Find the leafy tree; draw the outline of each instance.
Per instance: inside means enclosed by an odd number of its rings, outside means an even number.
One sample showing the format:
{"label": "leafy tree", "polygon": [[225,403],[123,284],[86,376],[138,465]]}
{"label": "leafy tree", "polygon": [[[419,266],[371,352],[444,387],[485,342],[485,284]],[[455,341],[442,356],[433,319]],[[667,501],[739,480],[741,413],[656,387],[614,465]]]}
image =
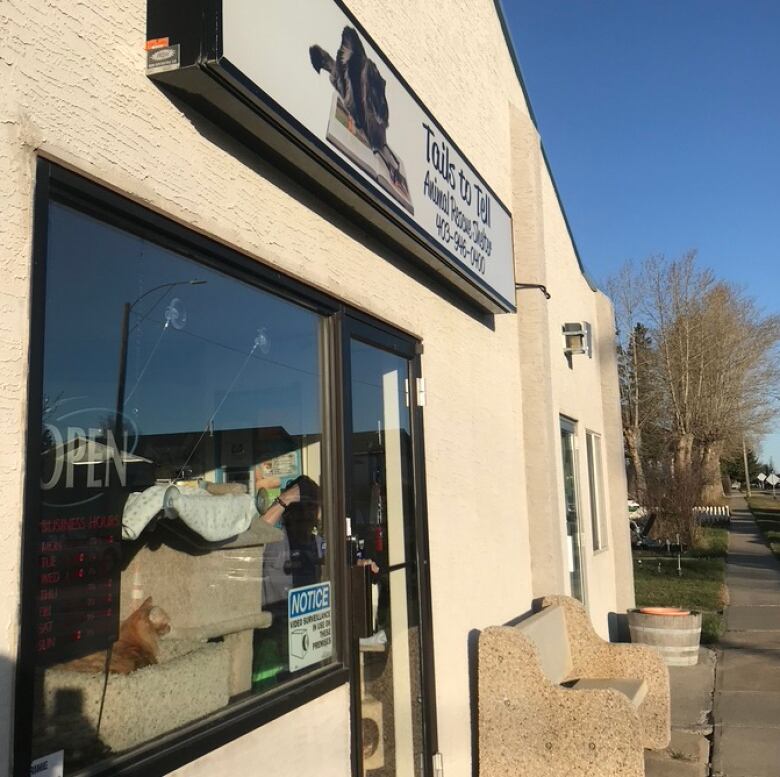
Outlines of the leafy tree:
{"label": "leafy tree", "polygon": [[[745,478],[744,456],[740,445],[739,451],[735,450],[721,460],[721,470],[723,477],[727,478],[730,482],[744,482]],[[759,474],[764,469],[765,465],[760,462],[752,447],[748,447],[747,452],[748,474],[750,482],[754,482]]]}

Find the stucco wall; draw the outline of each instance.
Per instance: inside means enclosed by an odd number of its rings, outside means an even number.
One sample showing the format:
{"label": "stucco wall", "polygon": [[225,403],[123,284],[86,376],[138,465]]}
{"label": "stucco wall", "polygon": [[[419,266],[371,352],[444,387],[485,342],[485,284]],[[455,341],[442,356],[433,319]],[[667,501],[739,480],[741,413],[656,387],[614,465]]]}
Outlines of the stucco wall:
{"label": "stucco wall", "polygon": [[[262,773],[263,777],[287,777],[312,773],[312,754],[317,753],[316,774],[320,777],[344,777],[348,772],[350,750],[349,693],[346,685],[303,707],[267,724],[262,728],[262,736],[252,734],[233,741],[185,766],[170,773],[171,777],[215,777],[219,775],[236,775]],[[290,732],[294,732],[296,746],[291,746]]]}
{"label": "stucco wall", "polygon": [[[545,284],[551,295],[549,301],[533,288],[518,293],[518,328],[526,466],[526,494],[534,597],[554,592],[569,592],[559,420],[562,414],[577,422],[579,502],[584,583],[588,610],[599,633],[606,638],[613,622],[611,615],[633,606],[633,580],[626,514],[626,495],[613,317],[610,301],[599,291],[595,291],[583,275],[537,137],[526,113],[516,112],[511,115],[513,192],[512,204],[518,282]],[[594,552],[585,436],[588,431],[602,435],[602,474],[606,520],[604,550]],[[579,354],[568,361],[563,352],[562,325],[566,322],[588,322],[592,328],[592,358]],[[548,455],[533,455],[543,449]]]}
{"label": "stucco wall", "polygon": [[[529,523],[533,593],[535,597],[565,591],[564,554],[560,539],[563,522],[559,507],[557,458],[559,445],[559,433],[553,406],[552,357],[549,320],[551,305],[539,289],[526,288],[517,295],[518,350],[521,361],[522,405],[526,459],[526,500]],[[513,222],[515,237],[517,283],[548,285],[545,215],[543,189],[546,172],[538,135],[528,116],[514,110],[511,117],[512,124]],[[550,451],[551,455],[543,456],[533,455],[536,450]]]}
{"label": "stucco wall", "polygon": [[[48,157],[143,204],[419,336],[424,342],[426,460],[440,751],[444,753],[448,777],[471,775],[469,636],[471,630],[506,621],[528,610],[532,596],[559,588],[562,548],[550,497],[560,470],[554,423],[557,412],[569,412],[596,429],[603,428],[597,363],[568,375],[557,350],[561,316],[582,307],[582,317],[593,322],[592,293],[582,280],[538,154],[538,144],[491,0],[400,0],[394,3],[350,0],[350,7],[482,175],[516,214],[517,278],[546,277],[554,296],[552,305],[520,296],[529,313],[520,329],[515,315],[481,319],[466,312],[442,286],[401,271],[387,248],[185,106],[167,96],[145,77],[145,1],[133,0],[84,3],[71,0],[8,0],[0,5],[0,266],[0,500],[5,518],[0,533],[0,754],[10,752],[11,672],[16,650],[28,336],[33,174],[36,155]],[[349,771],[348,742],[332,733],[348,729],[348,696],[344,688],[224,748],[225,764],[267,752],[296,754],[296,772],[324,774],[323,752]],[[523,409],[523,391],[530,391],[540,370],[551,378],[543,425],[554,446],[549,451]],[[616,600],[609,553],[589,571],[603,577],[594,611],[599,619]],[[554,570],[538,587],[532,585],[528,515],[541,522],[536,544],[545,555],[534,571]],[[546,479],[528,499],[524,449],[532,449],[534,462],[547,458]],[[215,755],[178,770],[177,775],[213,774]],[[0,755],[0,777],[7,774],[8,762]],[[536,367],[527,374],[523,365],[530,359]]]}
{"label": "stucco wall", "polygon": [[[607,482],[611,540],[614,551],[615,608],[617,613],[624,613],[635,606],[635,597],[632,554],[630,548],[630,532],[626,513],[627,493],[625,458],[623,442],[616,346],[616,328],[614,311],[611,301],[604,294],[598,294],[596,302],[599,337],[598,345],[602,362],[601,375],[605,449],[609,477]],[[621,623],[621,637],[627,639],[627,624]]]}
{"label": "stucco wall", "polygon": [[[622,440],[616,367],[614,318],[611,314],[611,305],[601,292],[595,291],[581,272],[550,177],[545,171],[542,185],[547,281],[552,296],[548,308],[548,324],[554,417],[566,416],[577,423],[579,498],[582,556],[586,602],[591,619],[598,632],[605,638],[609,637],[611,614],[633,604],[633,581],[626,513],[625,469],[622,454]],[[607,552],[594,552],[593,544],[586,444],[587,431],[601,435],[604,497],[607,519]],[[565,322],[588,322],[592,328],[592,356],[574,355],[567,359],[564,353],[562,327]],[[557,468],[558,487],[556,491],[562,523],[564,518],[562,467]]]}

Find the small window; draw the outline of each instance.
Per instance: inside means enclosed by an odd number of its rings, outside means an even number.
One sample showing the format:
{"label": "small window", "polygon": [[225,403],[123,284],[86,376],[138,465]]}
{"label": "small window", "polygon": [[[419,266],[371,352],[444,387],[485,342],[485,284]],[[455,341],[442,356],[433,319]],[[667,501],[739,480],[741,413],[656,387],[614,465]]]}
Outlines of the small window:
{"label": "small window", "polygon": [[579,490],[579,455],[577,443],[577,426],[575,421],[561,417],[560,424],[563,476],[563,490],[566,526],[566,549],[571,595],[581,601],[585,602],[585,588],[582,552],[583,537]]}
{"label": "small window", "polygon": [[593,547],[594,552],[607,548],[605,521],[605,513],[603,489],[601,442],[601,436],[592,432],[587,432],[586,437],[590,503]]}
{"label": "small window", "polygon": [[331,516],[323,513],[323,320],[318,314],[54,201],[49,207],[44,333],[41,480],[37,510],[27,515],[37,565],[35,678],[32,741],[33,759],[64,750],[65,775],[109,761],[173,731],[300,680],[337,660],[332,627],[332,562],[324,540]]}

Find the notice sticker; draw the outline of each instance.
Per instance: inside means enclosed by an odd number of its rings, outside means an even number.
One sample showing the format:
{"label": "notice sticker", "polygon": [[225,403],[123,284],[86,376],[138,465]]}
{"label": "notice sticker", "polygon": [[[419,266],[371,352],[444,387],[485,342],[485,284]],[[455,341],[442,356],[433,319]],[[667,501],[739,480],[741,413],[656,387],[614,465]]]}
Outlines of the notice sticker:
{"label": "notice sticker", "polygon": [[47,756],[37,759],[31,763],[30,772],[31,777],[63,777],[64,773],[64,751],[61,750]]}
{"label": "notice sticker", "polygon": [[331,604],[331,590],[329,582],[292,589],[288,592],[288,629],[289,651],[289,671],[293,672],[312,665],[330,657],[333,651]]}

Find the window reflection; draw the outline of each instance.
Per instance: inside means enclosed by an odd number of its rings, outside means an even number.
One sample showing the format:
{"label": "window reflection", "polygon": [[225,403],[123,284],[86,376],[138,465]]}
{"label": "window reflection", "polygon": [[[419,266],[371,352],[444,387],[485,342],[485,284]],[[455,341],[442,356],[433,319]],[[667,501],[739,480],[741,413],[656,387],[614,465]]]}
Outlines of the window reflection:
{"label": "window reflection", "polygon": [[408,364],[403,358],[355,340],[351,341],[352,453],[352,522],[362,556],[376,561],[379,571],[372,586],[374,634],[358,641],[362,754],[362,774],[371,777],[420,774],[422,746],[421,662],[412,471],[412,452],[408,392]]}
{"label": "window reflection", "polygon": [[53,204],[50,210],[45,322],[43,427],[39,573],[34,751],[37,757],[65,748],[66,773],[144,743],[162,734],[225,708],[231,701],[278,686],[332,660],[331,607],[322,504],[321,320],[317,315],[64,206]]}
{"label": "window reflection", "polygon": [[581,534],[577,474],[576,445],[575,440],[576,428],[572,422],[561,418],[561,438],[563,473],[564,499],[566,523],[566,547],[571,590],[571,595],[584,602],[584,594],[581,549]]}

